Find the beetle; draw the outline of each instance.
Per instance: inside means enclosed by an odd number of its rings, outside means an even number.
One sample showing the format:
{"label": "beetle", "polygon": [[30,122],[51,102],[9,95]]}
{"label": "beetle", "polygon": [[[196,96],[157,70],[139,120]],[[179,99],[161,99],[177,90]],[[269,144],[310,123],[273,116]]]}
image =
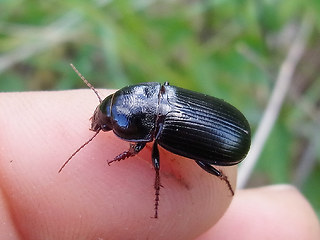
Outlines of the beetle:
{"label": "beetle", "polygon": [[175,154],[192,159],[205,171],[218,177],[226,183],[232,195],[235,195],[227,176],[212,165],[229,166],[237,164],[244,159],[250,147],[251,141],[251,133],[249,123],[241,112],[233,106],[223,100],[207,95],[195,92],[171,85],[167,82],[163,84],[155,82],[143,83],[124,87],[102,100],[94,88],[78,71],[71,63],[74,70],[81,78],[98,96],[100,103],[96,108],[91,119],[91,130],[96,133],[90,139],[74,152],[62,166],[59,173],[71,159],[101,131],[110,131],[123,140],[130,142],[130,148],[107,163],[123,160],[137,154],[145,147],[147,142],[153,142],[152,155],[152,163],[155,170],[155,180],[154,184],[155,194],[155,207],[154,218],[158,218],[158,211],[160,187],[160,162],[158,145]]}

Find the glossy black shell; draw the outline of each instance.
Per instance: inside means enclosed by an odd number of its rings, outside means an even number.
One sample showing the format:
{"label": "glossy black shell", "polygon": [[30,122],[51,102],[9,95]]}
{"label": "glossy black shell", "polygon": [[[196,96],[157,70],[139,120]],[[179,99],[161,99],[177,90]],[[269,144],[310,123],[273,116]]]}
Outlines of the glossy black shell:
{"label": "glossy black shell", "polygon": [[250,127],[246,119],[239,110],[222,100],[206,95],[176,87],[169,85],[166,89],[166,96],[164,100],[164,104],[168,105],[169,109],[164,119],[163,129],[159,135],[158,143],[166,149],[174,153],[193,159],[217,165],[233,165],[239,163],[246,155],[250,147],[251,141]]}
{"label": "glossy black shell", "polygon": [[210,96],[166,84],[154,83],[145,83],[136,85],[125,87],[104,99],[102,103],[98,106],[94,114],[92,122],[92,130],[96,130],[101,129],[105,131],[113,130],[115,134],[124,140],[132,142],[148,142],[156,140],[158,144],[170,152],[196,160],[216,165],[233,165],[239,163],[246,155],[249,149],[251,141],[250,127],[246,119],[241,112],[231,105],[220,99]]}

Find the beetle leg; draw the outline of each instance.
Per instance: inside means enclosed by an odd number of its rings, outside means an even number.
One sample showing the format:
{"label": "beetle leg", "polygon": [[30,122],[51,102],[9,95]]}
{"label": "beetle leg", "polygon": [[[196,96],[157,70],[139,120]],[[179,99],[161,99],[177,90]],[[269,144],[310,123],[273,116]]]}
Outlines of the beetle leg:
{"label": "beetle leg", "polygon": [[203,161],[197,161],[196,159],[196,163],[203,169],[209,173],[214,175],[218,177],[226,183],[228,187],[232,194],[233,197],[234,193],[234,192],[230,183],[227,176],[223,174],[224,173],[220,170],[218,170],[209,164],[207,163],[201,162]]}
{"label": "beetle leg", "polygon": [[155,141],[153,145],[152,154],[152,161],[154,168],[156,172],[154,185],[155,193],[155,211],[154,218],[158,218],[158,207],[159,203],[160,185],[161,187],[160,180],[160,176],[159,172],[160,168],[160,162],[158,146],[157,142]]}
{"label": "beetle leg", "polygon": [[112,162],[117,161],[123,160],[125,159],[133,156],[140,152],[145,146],[147,144],[144,142],[137,142],[139,143],[130,144],[130,146],[129,150],[125,151],[117,156],[112,160],[107,162],[109,166]]}

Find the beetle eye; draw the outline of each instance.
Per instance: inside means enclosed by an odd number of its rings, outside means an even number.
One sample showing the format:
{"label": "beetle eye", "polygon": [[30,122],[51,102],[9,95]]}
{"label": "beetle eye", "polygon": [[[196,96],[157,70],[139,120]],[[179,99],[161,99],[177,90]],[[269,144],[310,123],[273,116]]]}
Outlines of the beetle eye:
{"label": "beetle eye", "polygon": [[113,130],[107,125],[102,125],[101,128],[102,131],[108,131]]}

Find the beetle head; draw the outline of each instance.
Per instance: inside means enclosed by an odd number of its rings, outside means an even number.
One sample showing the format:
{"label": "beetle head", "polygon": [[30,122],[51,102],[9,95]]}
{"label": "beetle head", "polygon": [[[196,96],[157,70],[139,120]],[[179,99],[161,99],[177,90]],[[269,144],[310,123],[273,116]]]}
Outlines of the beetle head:
{"label": "beetle head", "polygon": [[91,119],[91,130],[96,132],[100,130],[104,131],[108,131],[113,130],[111,118],[112,120],[111,113],[111,108],[113,96],[115,94],[111,94],[113,95],[110,95],[106,98],[99,104],[95,110],[93,115]]}

